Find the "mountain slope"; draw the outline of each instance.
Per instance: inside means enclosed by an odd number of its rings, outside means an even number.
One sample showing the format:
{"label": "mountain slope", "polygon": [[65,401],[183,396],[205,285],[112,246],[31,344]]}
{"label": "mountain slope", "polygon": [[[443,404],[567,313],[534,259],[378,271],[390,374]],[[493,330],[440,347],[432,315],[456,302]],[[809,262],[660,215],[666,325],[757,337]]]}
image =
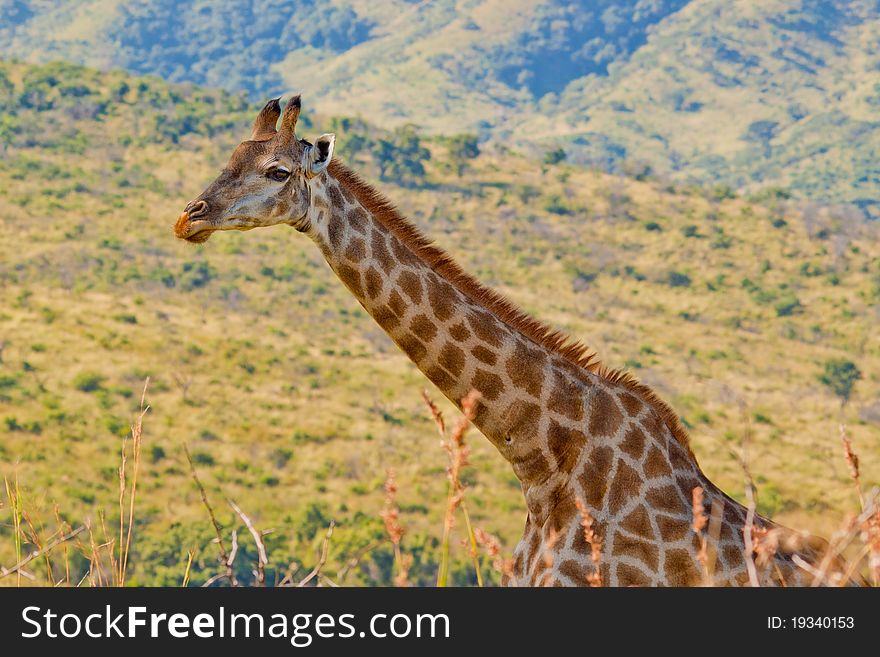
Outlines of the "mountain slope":
{"label": "mountain slope", "polygon": [[611,170],[647,168],[666,177],[751,190],[777,184],[819,201],[853,202],[873,213],[880,193],[878,104],[880,13],[869,0],[597,0],[496,0],[416,2],[405,0],[299,0],[291,3],[155,0],[135,4],[109,0],[69,3],[58,0],[0,0],[0,55],[34,61],[65,59],[103,68],[115,67],[267,97],[298,89],[323,113],[363,117],[390,128],[410,121],[437,133],[476,132],[484,139],[518,147],[536,155],[561,145],[573,160]]}
{"label": "mountain slope", "polygon": [[[188,444],[223,527],[237,527],[235,515],[221,500],[234,499],[261,528],[271,528],[269,582],[292,561],[311,565],[330,519],[337,521],[327,568],[333,578],[354,555],[377,543],[344,583],[388,584],[394,559],[380,517],[386,468],[396,468],[406,551],[417,555],[410,577],[421,584],[434,581],[446,491],[446,458],[418,393],[430,385],[346,291],[309,240],[286,227],[219,234],[199,248],[174,239],[170,228],[184,205],[215,176],[259,109],[223,92],[63,64],[36,66],[0,63],[0,477],[19,480],[31,517],[55,527],[53,504],[72,526],[105,510],[110,528],[117,523],[119,445],[137,411],[145,377],[151,377],[131,575],[140,583],[179,585],[191,547],[199,547],[191,578],[198,585],[217,570],[211,529],[181,449]],[[861,459],[866,490],[880,482],[880,349],[876,330],[880,299],[880,225],[829,207],[809,211],[777,197],[760,204],[728,193],[613,176],[567,163],[542,167],[516,154],[483,153],[460,168],[446,140],[421,137],[432,158],[407,186],[377,180],[377,152],[355,144],[389,136],[379,128],[317,116],[306,101],[301,119],[304,138],[335,128],[340,137],[336,150],[470,271],[533,314],[594,347],[606,365],[628,368],[667,399],[690,429],[694,451],[708,476],[741,500],[740,440],[747,431],[760,511],[787,524],[829,534],[858,502],[841,457],[837,429],[842,413]],[[473,432],[465,483],[474,524],[501,537],[508,551],[521,533],[525,504],[509,466],[486,440]],[[819,378],[834,359],[852,360],[863,372],[845,409]],[[9,506],[0,507],[0,565],[16,562]],[[463,585],[473,573],[457,532],[453,580]],[[241,528],[244,576],[255,558],[246,531]]]}
{"label": "mountain slope", "polygon": [[586,80],[569,86],[559,101],[558,112],[530,123],[536,138],[557,134],[561,141],[575,140],[579,159],[608,166],[623,159],[645,162],[658,171],[671,172],[703,182],[722,182],[738,188],[754,188],[770,182],[792,188],[802,194],[870,205],[877,204],[880,179],[880,120],[877,115],[880,56],[880,24],[876,10],[858,2],[791,2],[780,0],[761,3],[726,1],[693,3],[663,23],[629,61],[617,67],[603,85],[591,87]]}

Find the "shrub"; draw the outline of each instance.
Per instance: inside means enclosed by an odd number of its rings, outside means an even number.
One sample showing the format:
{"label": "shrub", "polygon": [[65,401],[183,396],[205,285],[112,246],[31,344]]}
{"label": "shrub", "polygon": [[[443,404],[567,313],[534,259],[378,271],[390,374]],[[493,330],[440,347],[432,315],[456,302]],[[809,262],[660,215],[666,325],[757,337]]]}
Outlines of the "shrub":
{"label": "shrub", "polygon": [[824,363],[823,372],[817,379],[826,386],[837,396],[841,399],[841,403],[845,404],[849,399],[856,381],[862,378],[862,374],[856,364],[846,359],[830,359]]}
{"label": "shrub", "polygon": [[150,451],[150,461],[155,464],[166,457],[166,452],[162,447],[158,446],[153,446]]}
{"label": "shrub", "polygon": [[210,454],[206,452],[194,452],[192,455],[192,459],[195,464],[207,466],[212,466],[216,464],[214,457]]}
{"label": "shrub", "polygon": [[666,282],[672,287],[689,287],[692,282],[691,278],[686,274],[681,272],[673,271],[668,274]]}
{"label": "shrub", "polygon": [[548,212],[559,215],[565,215],[572,214],[572,209],[559,195],[553,194],[546,198],[543,205],[544,209]]}
{"label": "shrub", "polygon": [[549,165],[553,165],[558,164],[566,160],[567,156],[565,150],[560,147],[555,149],[554,149],[547,152],[544,157],[544,163]]}
{"label": "shrub", "polygon": [[775,304],[775,309],[777,316],[781,317],[790,316],[798,312],[803,308],[799,300],[793,293],[787,294]]}
{"label": "shrub", "polygon": [[83,392],[94,392],[100,390],[104,381],[104,377],[98,373],[92,372],[83,372],[75,376],[73,383],[74,388]]}

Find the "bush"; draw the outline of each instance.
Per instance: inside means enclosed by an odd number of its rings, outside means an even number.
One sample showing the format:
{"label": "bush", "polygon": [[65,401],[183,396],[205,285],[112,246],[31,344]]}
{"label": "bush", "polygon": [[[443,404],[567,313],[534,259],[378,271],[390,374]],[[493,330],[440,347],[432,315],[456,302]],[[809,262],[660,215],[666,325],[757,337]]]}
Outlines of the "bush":
{"label": "bush", "polygon": [[826,386],[837,396],[841,399],[842,404],[846,403],[849,399],[856,381],[862,378],[862,374],[856,364],[846,359],[831,359],[825,362],[823,374],[819,375],[818,380]]}
{"label": "bush", "polygon": [[789,293],[781,299],[775,304],[775,309],[777,316],[781,317],[790,316],[798,312],[803,308],[799,300],[793,293]]}
{"label": "bush", "polygon": [[549,151],[545,154],[544,161],[545,164],[552,165],[558,164],[566,160],[567,156],[565,150],[560,147]]}
{"label": "bush", "polygon": [[450,137],[447,141],[451,160],[458,176],[461,177],[466,169],[467,161],[478,157],[480,153],[477,136],[472,134],[460,134]]}
{"label": "bush", "polygon": [[98,373],[92,372],[82,372],[75,377],[73,381],[74,388],[83,392],[94,392],[100,390],[104,381],[104,377]]}
{"label": "bush", "polygon": [[572,210],[559,195],[553,194],[546,198],[543,205],[545,211],[559,215],[565,215],[572,214]]}
{"label": "bush", "polygon": [[196,452],[192,454],[192,459],[194,464],[202,465],[207,466],[214,466],[216,462],[213,456],[206,452]]}
{"label": "bush", "polygon": [[692,282],[691,278],[686,274],[681,272],[673,271],[667,275],[667,283],[672,287],[689,287]]}
{"label": "bush", "polygon": [[150,451],[150,461],[155,464],[166,457],[166,452],[162,447],[158,446],[153,446]]}

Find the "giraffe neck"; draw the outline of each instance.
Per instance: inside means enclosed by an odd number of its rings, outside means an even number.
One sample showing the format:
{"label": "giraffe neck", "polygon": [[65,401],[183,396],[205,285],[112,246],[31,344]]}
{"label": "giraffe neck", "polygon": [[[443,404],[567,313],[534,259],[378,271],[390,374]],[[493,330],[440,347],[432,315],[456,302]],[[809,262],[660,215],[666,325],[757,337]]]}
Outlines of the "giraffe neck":
{"label": "giraffe neck", "polygon": [[719,582],[741,583],[746,573],[741,529],[746,509],[721,493],[703,474],[666,408],[650,391],[618,375],[598,373],[556,336],[522,316],[511,316],[511,309],[463,274],[441,251],[433,249],[380,197],[342,166],[332,166],[312,183],[312,204],[301,227],[318,245],[332,269],[372,317],[446,397],[456,404],[473,388],[481,394],[474,423],[508,461],[521,482],[529,513],[524,534],[515,552],[515,581],[522,585],[553,582],[582,586],[596,567],[584,538],[577,502],[583,502],[597,522],[594,528],[602,539],[601,580],[610,585],[691,584],[701,581],[700,544],[692,530],[692,491],[697,485],[705,489],[707,503],[717,497],[723,504],[723,522],[717,545]]}
{"label": "giraffe neck", "polygon": [[[431,267],[410,244],[337,176],[327,175],[315,181],[307,232],[318,244],[331,268],[366,310],[425,375],[456,405],[473,388],[481,394],[474,423],[512,465],[522,486],[533,521],[542,523],[561,496],[588,438],[583,431],[571,427],[593,420],[595,430],[613,430],[623,417],[605,390],[607,383],[509,325],[480,302],[462,291],[439,267]],[[589,484],[604,490],[606,483],[598,477]]]}

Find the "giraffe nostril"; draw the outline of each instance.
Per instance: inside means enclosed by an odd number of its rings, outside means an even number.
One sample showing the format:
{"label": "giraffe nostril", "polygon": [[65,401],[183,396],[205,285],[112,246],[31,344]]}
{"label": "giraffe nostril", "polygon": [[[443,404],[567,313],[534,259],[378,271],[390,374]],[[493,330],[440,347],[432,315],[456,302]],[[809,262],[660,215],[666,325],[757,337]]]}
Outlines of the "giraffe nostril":
{"label": "giraffe nostril", "polygon": [[202,200],[190,202],[186,207],[185,211],[191,219],[199,217],[207,213],[208,208],[208,204]]}

